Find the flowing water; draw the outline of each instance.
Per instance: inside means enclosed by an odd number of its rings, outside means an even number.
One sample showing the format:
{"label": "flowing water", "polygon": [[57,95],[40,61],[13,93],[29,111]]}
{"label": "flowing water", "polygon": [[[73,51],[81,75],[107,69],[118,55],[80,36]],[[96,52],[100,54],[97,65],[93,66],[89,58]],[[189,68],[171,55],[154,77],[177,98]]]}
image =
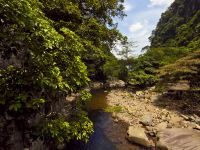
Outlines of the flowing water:
{"label": "flowing water", "polygon": [[129,143],[125,138],[126,133],[128,125],[126,123],[122,122],[114,122],[114,121],[110,113],[104,112],[104,109],[108,106],[107,103],[106,97],[109,91],[104,91],[102,88],[101,90],[97,90],[92,92],[93,97],[91,101],[88,106],[89,110],[89,113],[90,117],[94,124],[94,133],[91,137],[90,141],[87,146],[86,150],[141,150],[143,149],[139,147]]}
{"label": "flowing water", "polygon": [[99,90],[92,91],[92,99],[90,103],[88,105],[88,110],[90,118],[93,121],[94,125],[94,132],[90,139],[90,140],[86,145],[82,143],[74,143],[75,146],[73,146],[67,149],[74,150],[143,150],[143,149],[139,147],[129,143],[125,138],[126,132],[128,126],[126,123],[122,122],[114,122],[114,121],[110,113],[104,112],[104,110],[107,106],[107,102],[106,97],[109,91],[105,91],[103,89]]}

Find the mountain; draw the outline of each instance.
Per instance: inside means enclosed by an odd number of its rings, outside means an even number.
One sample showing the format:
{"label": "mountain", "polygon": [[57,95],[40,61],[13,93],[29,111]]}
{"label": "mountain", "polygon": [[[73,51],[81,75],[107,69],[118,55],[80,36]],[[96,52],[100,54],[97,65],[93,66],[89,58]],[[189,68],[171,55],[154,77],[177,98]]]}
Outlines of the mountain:
{"label": "mountain", "polygon": [[[139,85],[139,86],[143,85],[148,86],[154,84],[158,81],[157,73],[159,68],[175,63],[180,59],[189,55],[200,48],[200,0],[175,0],[167,10],[167,11],[162,14],[156,28],[152,33],[151,37],[149,38],[151,43],[150,47],[147,47],[146,52],[138,57],[132,65],[129,75],[129,83],[135,85]],[[174,64],[172,69],[177,69],[178,65]],[[199,57],[196,59],[200,59]]]}
{"label": "mountain", "polygon": [[175,0],[175,1],[168,9],[165,13],[163,13],[157,25],[156,29],[152,32],[152,36],[150,38],[151,43],[151,47],[180,47],[185,46],[190,48],[195,49],[200,47],[200,0]]}

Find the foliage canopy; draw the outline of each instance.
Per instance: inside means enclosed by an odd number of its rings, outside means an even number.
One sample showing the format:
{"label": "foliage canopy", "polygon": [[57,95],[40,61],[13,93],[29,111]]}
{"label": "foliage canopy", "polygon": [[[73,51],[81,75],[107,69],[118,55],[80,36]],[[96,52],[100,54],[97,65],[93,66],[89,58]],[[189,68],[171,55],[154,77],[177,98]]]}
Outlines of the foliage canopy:
{"label": "foliage canopy", "polygon": [[[0,0],[0,26],[1,30],[0,37],[0,52],[1,56],[0,63],[0,107],[2,116],[8,115],[13,117],[24,125],[25,130],[32,130],[36,127],[26,127],[27,120],[39,113],[44,120],[40,136],[45,136],[49,139],[59,142],[68,141],[72,139],[84,140],[87,141],[92,131],[92,123],[77,105],[75,117],[65,117],[59,113],[56,109],[52,108],[57,102],[65,100],[65,96],[73,92],[77,92],[86,85],[89,80],[88,76],[87,65],[90,70],[90,65],[95,62],[98,67],[103,65],[101,61],[105,58],[105,54],[109,53],[115,41],[120,40],[124,38],[119,32],[113,22],[113,17],[124,17],[122,0],[107,0],[103,1],[91,0],[54,0],[50,1],[32,0]],[[86,96],[80,99],[84,101],[90,97],[85,93]]]}

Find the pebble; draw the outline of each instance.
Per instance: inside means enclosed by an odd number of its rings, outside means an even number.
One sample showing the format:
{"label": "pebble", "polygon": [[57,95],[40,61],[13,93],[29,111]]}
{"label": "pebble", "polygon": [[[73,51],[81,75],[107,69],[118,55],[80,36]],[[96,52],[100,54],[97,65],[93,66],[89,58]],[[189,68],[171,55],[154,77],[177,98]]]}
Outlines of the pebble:
{"label": "pebble", "polygon": [[117,123],[120,121],[118,119],[114,119],[114,122]]}
{"label": "pebble", "polygon": [[[196,115],[195,114],[190,116],[181,114],[176,111],[171,111],[171,105],[167,107],[163,108],[164,107],[156,107],[154,102],[160,95],[154,92],[144,91],[139,91],[134,94],[131,95],[131,98],[129,92],[128,94],[123,91],[118,90],[114,90],[108,93],[108,102],[112,106],[121,105],[119,106],[124,106],[125,110],[124,112],[116,114],[118,113],[113,113],[114,122],[118,122],[117,118],[126,122],[133,126],[141,126],[143,125],[147,131],[152,131],[152,127],[161,128],[187,128],[200,130],[200,117]],[[153,136],[153,133],[149,133],[149,135]]]}
{"label": "pebble", "polygon": [[184,115],[181,115],[182,119],[183,117],[187,122],[189,119],[190,118]]}
{"label": "pebble", "polygon": [[200,126],[198,125],[197,125],[192,129],[200,130]]}

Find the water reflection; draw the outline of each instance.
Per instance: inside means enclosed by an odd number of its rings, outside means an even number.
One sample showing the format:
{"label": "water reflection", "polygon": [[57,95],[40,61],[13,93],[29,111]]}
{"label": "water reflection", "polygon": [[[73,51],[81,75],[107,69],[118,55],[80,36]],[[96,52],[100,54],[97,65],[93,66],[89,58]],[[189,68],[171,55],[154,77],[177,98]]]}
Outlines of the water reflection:
{"label": "water reflection", "polygon": [[71,143],[70,144],[67,148],[67,150],[143,150],[143,149],[137,146],[130,144],[125,138],[125,136],[128,125],[122,122],[115,123],[112,118],[111,114],[103,111],[107,106],[107,102],[106,97],[109,91],[105,91],[102,89],[100,90],[92,91],[92,96],[93,94],[91,101],[88,105],[88,110],[90,119],[93,121],[94,125],[94,132],[90,139],[89,143],[85,144],[81,142],[77,143],[76,141]]}

